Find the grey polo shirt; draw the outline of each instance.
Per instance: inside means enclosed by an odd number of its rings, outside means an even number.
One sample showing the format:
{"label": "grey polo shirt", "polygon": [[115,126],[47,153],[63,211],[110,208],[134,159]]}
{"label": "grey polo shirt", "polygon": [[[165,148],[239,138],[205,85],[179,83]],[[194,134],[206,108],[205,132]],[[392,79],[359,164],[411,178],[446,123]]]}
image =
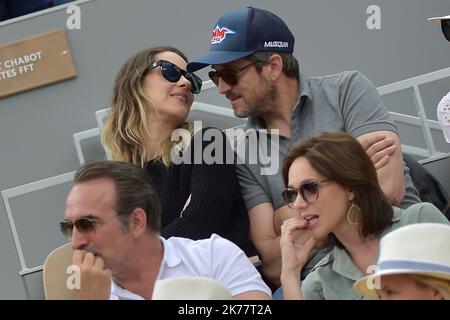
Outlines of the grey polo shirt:
{"label": "grey polo shirt", "polygon": [[[322,260],[318,262],[302,283],[302,291],[304,299],[313,300],[338,300],[369,299],[359,295],[353,289],[353,283],[365,275],[354,265],[354,264],[347,252],[343,248],[334,247]],[[444,215],[433,205],[429,203],[419,203],[409,207],[405,210],[394,207],[394,214],[391,225],[387,227],[379,237],[379,239],[388,233],[403,226],[415,223],[425,223],[423,222],[450,224]]]}
{"label": "grey polo shirt", "polygon": [[[346,131],[355,138],[363,134],[376,131],[392,131],[398,133],[398,129],[392,120],[375,87],[364,75],[356,71],[348,71],[333,75],[308,78],[300,76],[300,98],[292,113],[291,130],[291,138],[267,132],[257,118],[249,118],[246,128],[247,134],[237,139],[238,149],[248,152],[237,152],[238,164],[236,169],[248,211],[261,203],[271,202],[275,210],[283,206],[284,202],[281,194],[285,187],[281,173],[282,167],[282,162],[291,146],[297,141],[306,139],[324,132]],[[409,168],[404,164],[406,195],[400,206],[404,208],[414,203],[420,202],[419,195],[412,182],[409,173]],[[258,161],[251,161],[251,154],[258,155]],[[251,132],[256,133],[256,138],[252,137]]]}

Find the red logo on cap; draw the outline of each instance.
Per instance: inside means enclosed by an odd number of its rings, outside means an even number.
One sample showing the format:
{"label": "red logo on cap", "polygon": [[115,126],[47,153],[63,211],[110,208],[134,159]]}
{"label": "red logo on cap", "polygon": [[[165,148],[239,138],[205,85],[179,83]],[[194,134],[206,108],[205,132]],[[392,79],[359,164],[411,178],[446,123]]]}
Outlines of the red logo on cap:
{"label": "red logo on cap", "polygon": [[222,42],[225,38],[227,34],[234,34],[235,32],[225,27],[221,28],[217,25],[213,31],[212,34],[211,44],[217,44]]}

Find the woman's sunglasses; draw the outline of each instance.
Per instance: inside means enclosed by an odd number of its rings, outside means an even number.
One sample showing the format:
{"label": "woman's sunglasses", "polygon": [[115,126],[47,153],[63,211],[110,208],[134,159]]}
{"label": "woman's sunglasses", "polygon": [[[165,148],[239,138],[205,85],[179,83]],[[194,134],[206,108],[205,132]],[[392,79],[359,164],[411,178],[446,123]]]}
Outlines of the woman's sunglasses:
{"label": "woman's sunglasses", "polygon": [[446,38],[446,40],[450,42],[450,19],[441,20],[441,28],[445,38]]}
{"label": "woman's sunglasses", "polygon": [[147,72],[152,70],[157,67],[161,67],[161,73],[165,79],[169,81],[174,83],[178,82],[182,75],[189,81],[191,85],[190,90],[192,93],[196,94],[200,93],[202,85],[202,81],[199,77],[192,73],[179,68],[179,67],[172,63],[164,60],[160,60],[154,63],[147,68]]}
{"label": "woman's sunglasses", "polygon": [[313,202],[318,199],[319,193],[319,187],[323,184],[330,182],[332,180],[323,180],[321,181],[309,181],[302,184],[300,186],[298,189],[291,188],[287,188],[283,191],[282,195],[285,202],[292,209],[296,200],[299,194],[303,200],[309,204]]}
{"label": "woman's sunglasses", "polygon": [[209,77],[217,87],[219,84],[219,80],[220,78],[228,84],[233,86],[237,84],[238,82],[238,74],[250,67],[262,61],[254,61],[237,70],[233,70],[225,69],[220,71],[214,70],[210,71],[208,74]]}
{"label": "woman's sunglasses", "polygon": [[77,219],[73,221],[65,220],[63,220],[60,224],[60,229],[62,233],[66,238],[71,239],[73,234],[73,229],[75,225],[76,230],[85,236],[87,236],[94,232],[97,222],[95,219],[88,217],[82,217],[84,218]]}

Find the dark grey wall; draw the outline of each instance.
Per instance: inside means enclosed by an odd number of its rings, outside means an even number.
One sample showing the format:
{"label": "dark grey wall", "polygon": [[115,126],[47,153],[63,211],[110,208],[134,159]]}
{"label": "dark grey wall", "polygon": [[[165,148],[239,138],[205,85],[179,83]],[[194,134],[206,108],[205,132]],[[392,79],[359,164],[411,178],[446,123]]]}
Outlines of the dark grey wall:
{"label": "dark grey wall", "polygon": [[[276,13],[288,23],[296,37],[296,55],[301,61],[302,71],[312,75],[321,75],[354,69],[362,71],[379,86],[450,66],[450,45],[444,39],[438,26],[427,21],[430,16],[450,14],[450,0],[375,0],[371,1],[351,0],[280,0],[228,1],[208,0],[97,0],[81,4],[81,30],[66,30],[78,72],[78,78],[6,98],[0,100],[0,191],[71,171],[78,166],[72,135],[76,132],[96,127],[94,112],[106,106],[114,76],[124,59],[138,49],[159,44],[169,44],[179,47],[192,58],[208,50],[211,30],[218,17],[227,11],[248,5],[264,8]],[[19,263],[4,207],[0,205],[0,299],[27,298],[23,283],[19,275]],[[0,26],[0,45],[66,26],[67,15],[64,9],[21,21]],[[34,223],[23,228],[29,237],[46,232],[48,250],[31,248],[30,261],[39,262],[51,250],[53,245],[62,241],[55,226],[53,232]],[[426,92],[424,99],[431,117],[439,100],[450,88],[449,81],[441,81]],[[368,30],[366,26],[366,8],[373,3],[381,7],[381,30]],[[20,212],[23,223],[27,223],[23,216],[40,215],[50,223],[56,213],[36,212],[30,204]],[[214,91],[199,96],[200,101],[226,106],[227,102]],[[209,123],[226,127],[240,122],[199,115]],[[407,112],[411,106],[394,97],[388,104],[397,111]],[[57,198],[58,209],[63,217],[63,199]],[[51,195],[38,201],[53,201]]]}

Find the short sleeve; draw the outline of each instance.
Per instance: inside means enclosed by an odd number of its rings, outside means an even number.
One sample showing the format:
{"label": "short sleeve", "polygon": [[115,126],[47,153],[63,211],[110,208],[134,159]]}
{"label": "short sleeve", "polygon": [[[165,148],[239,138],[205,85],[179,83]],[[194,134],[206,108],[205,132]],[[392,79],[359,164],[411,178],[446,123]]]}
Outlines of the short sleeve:
{"label": "short sleeve", "polygon": [[339,93],[339,104],[343,115],[345,131],[355,138],[363,134],[376,131],[392,131],[398,133],[398,129],[394,123],[390,118],[389,113],[382,100],[374,84],[366,77],[358,71],[348,71],[340,74],[337,78]]}
{"label": "short sleeve", "polygon": [[224,284],[231,292],[233,296],[249,291],[262,291],[271,297],[271,292],[262,279],[259,273],[241,249],[231,242],[214,234],[211,238],[212,273],[214,278]]}
{"label": "short sleeve", "polygon": [[437,207],[430,203],[424,202],[425,203],[421,203],[414,205],[418,207],[418,215],[417,213],[418,222],[421,223],[425,222],[436,223],[450,224],[450,223],[440,210]]}
{"label": "short sleeve", "polygon": [[250,169],[247,164],[236,164],[236,170],[238,179],[242,194],[248,211],[252,209],[258,205],[267,202],[272,203],[272,200],[264,189],[260,184]]}

